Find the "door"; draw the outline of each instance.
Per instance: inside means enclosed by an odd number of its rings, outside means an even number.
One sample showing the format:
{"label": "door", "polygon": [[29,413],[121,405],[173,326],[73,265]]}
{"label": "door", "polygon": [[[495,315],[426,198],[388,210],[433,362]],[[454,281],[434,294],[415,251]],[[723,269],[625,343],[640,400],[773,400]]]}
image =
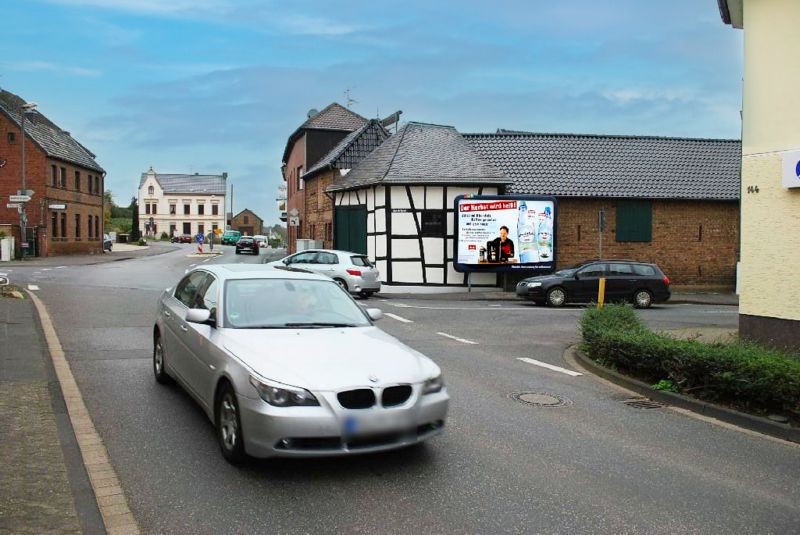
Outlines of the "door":
{"label": "door", "polygon": [[336,249],[364,254],[367,254],[367,212],[365,204],[358,206],[336,207],[334,214],[334,226],[335,232],[334,241],[334,245]]}
{"label": "door", "polygon": [[341,267],[339,263],[337,255],[334,253],[324,251],[320,251],[313,260],[314,264],[314,271],[331,277],[334,277],[341,274],[337,273]]}
{"label": "door", "polygon": [[186,313],[194,304],[197,292],[203,281],[205,276],[204,272],[196,271],[185,276],[178,284],[172,297],[166,300],[164,315],[166,328],[165,339],[167,364],[184,382],[188,382],[188,363],[191,357],[188,346],[188,339],[189,326],[185,319]]}
{"label": "door", "polygon": [[570,283],[568,290],[568,299],[578,301],[593,301],[597,299],[599,287],[599,279],[606,276],[606,263],[593,263],[581,269],[576,273],[576,277]]}
{"label": "door", "polygon": [[288,266],[311,271],[315,271],[315,266],[314,261],[318,251],[304,251],[288,257]]}
{"label": "door", "polygon": [[638,277],[634,272],[632,264],[610,262],[608,265],[608,271],[606,285],[606,300],[615,300],[630,299],[637,286]]}
{"label": "door", "polygon": [[185,335],[187,349],[190,355],[186,362],[186,369],[187,381],[191,382],[192,386],[200,400],[209,408],[213,405],[213,399],[215,379],[217,372],[221,365],[220,361],[221,353],[210,340],[216,333],[216,314],[219,291],[219,282],[213,275],[206,273],[197,291],[192,308],[209,310],[214,321],[214,325],[187,322],[188,329]]}

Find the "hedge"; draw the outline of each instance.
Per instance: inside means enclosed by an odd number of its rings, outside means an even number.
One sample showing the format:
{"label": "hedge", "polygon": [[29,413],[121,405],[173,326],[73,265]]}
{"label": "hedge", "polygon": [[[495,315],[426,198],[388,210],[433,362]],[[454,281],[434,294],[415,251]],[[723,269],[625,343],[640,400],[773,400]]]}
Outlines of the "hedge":
{"label": "hedge", "polygon": [[800,359],[786,353],[749,343],[737,342],[726,344],[717,343],[709,344],[691,340],[679,340],[653,332],[643,325],[629,305],[608,305],[601,309],[588,309],[581,318],[580,325],[583,337],[583,348],[590,358],[652,384],[665,379],[672,382],[680,392],[692,394],[696,397],[762,412],[787,411],[800,415]]}

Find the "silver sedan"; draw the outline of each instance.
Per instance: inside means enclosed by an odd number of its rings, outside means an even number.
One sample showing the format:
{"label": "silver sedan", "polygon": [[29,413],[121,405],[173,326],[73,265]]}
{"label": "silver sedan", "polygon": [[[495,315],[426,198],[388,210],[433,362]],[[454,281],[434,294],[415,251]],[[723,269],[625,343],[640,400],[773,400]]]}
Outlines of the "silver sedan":
{"label": "silver sedan", "polygon": [[448,409],[449,397],[439,368],[433,361],[375,327],[373,322],[383,316],[378,309],[363,309],[331,279],[320,275],[241,264],[208,266],[188,272],[174,289],[167,289],[159,299],[153,334],[153,370],[158,383],[178,382],[196,399],[214,424],[223,456],[235,464],[250,456],[260,457],[291,456],[326,456],[381,451],[413,445],[442,432]]}

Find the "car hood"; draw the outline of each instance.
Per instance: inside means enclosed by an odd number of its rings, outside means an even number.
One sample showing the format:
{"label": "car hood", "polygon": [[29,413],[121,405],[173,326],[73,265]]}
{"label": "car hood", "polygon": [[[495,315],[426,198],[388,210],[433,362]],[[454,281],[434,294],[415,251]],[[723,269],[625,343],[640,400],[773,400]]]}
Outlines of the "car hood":
{"label": "car hood", "polygon": [[[361,386],[377,386],[395,383],[419,383],[440,373],[438,367],[428,358],[375,327],[351,328],[293,329],[269,329],[259,330],[237,329],[225,329],[222,342],[224,347],[247,366],[264,378],[317,391],[334,391]],[[369,376],[377,377],[378,381],[372,384]]]}
{"label": "car hood", "polygon": [[553,274],[549,275],[545,275],[530,277],[524,279],[520,281],[520,283],[525,282],[546,282],[559,280],[563,280],[564,277],[558,276]]}

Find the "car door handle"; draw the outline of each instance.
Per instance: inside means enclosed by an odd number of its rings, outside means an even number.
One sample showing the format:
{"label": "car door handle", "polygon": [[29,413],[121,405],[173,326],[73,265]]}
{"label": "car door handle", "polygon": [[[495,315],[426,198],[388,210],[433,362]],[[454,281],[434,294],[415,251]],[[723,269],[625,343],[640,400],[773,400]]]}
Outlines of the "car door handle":
{"label": "car door handle", "polygon": [[168,318],[169,318],[173,315],[170,312],[166,311],[164,311],[164,316]]}
{"label": "car door handle", "polygon": [[187,327],[184,325],[180,325],[180,327],[181,331],[186,332],[188,332],[188,327]]}

